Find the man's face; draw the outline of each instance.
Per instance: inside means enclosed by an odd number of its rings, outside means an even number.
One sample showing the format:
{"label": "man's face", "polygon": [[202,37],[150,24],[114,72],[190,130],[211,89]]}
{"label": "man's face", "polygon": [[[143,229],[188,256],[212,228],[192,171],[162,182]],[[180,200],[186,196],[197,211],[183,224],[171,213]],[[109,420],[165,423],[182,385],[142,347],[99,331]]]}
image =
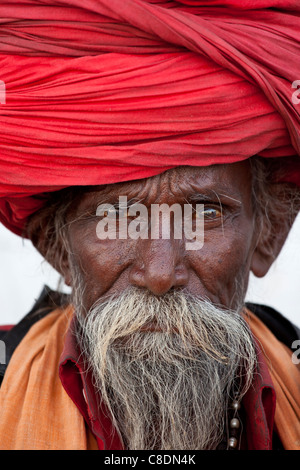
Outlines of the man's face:
{"label": "man's face", "polygon": [[[180,288],[193,295],[211,300],[215,304],[230,308],[236,308],[244,297],[247,287],[252,258],[256,243],[255,219],[252,205],[251,178],[250,166],[248,162],[241,163],[220,165],[205,167],[186,167],[170,170],[160,175],[143,180],[111,185],[86,192],[73,212],[69,232],[70,251],[72,255],[72,263],[80,272],[85,288],[83,302],[85,309],[89,309],[97,300],[121,293],[131,286],[143,288],[160,297],[174,288]],[[186,240],[174,239],[171,232],[170,239],[131,239],[99,240],[96,230],[99,219],[95,213],[100,203],[116,204],[119,200],[119,196],[126,196],[128,201],[139,201],[150,210],[151,204],[204,204],[204,214],[205,227],[203,248],[196,250],[186,249]]]}
{"label": "man's face", "polygon": [[[95,388],[107,406],[128,449],[205,449],[216,448],[222,440],[230,398],[240,400],[251,382],[255,361],[255,355],[251,336],[241,315],[241,308],[247,284],[255,242],[255,219],[252,207],[250,167],[247,163],[203,168],[178,168],[149,179],[99,188],[85,193],[70,217],[69,231],[70,283],[73,287],[73,300],[77,319],[76,336],[79,348],[83,352],[88,368],[93,371]],[[204,218],[204,245],[197,250],[188,249],[187,240],[174,237],[175,227],[168,237],[149,238],[99,239],[97,229],[99,221],[97,206],[106,203],[117,205],[120,196],[126,197],[129,203],[138,201],[148,208],[147,215],[152,213],[153,204],[201,205]]]}

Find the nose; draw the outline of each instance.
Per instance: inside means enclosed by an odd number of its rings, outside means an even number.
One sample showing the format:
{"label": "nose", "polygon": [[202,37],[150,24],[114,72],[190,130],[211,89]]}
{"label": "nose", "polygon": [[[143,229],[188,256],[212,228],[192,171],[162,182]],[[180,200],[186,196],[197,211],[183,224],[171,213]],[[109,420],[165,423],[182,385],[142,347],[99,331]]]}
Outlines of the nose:
{"label": "nose", "polygon": [[130,273],[130,281],[133,286],[146,288],[156,295],[163,295],[173,288],[185,287],[187,285],[189,278],[188,268],[185,262],[183,253],[176,240],[143,240],[139,249],[133,266]]}

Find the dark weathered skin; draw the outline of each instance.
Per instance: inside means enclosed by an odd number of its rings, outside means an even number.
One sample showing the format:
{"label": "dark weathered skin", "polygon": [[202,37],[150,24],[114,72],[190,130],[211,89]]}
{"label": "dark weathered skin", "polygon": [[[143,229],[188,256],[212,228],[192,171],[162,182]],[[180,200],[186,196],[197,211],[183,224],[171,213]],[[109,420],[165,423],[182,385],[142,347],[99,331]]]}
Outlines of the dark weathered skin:
{"label": "dark weathered skin", "polygon": [[[157,295],[162,295],[174,288],[182,288],[195,295],[208,298],[215,303],[230,308],[234,308],[246,292],[250,270],[259,277],[265,275],[273,261],[270,251],[270,243],[256,227],[256,220],[251,193],[252,182],[249,161],[239,163],[201,167],[180,167],[151,178],[101,187],[96,187],[85,193],[70,217],[69,238],[73,262],[80,268],[86,287],[84,305],[88,308],[98,299],[114,294],[120,293],[130,286],[145,288]],[[118,201],[119,196],[127,196],[128,200],[135,199],[146,205],[166,203],[170,205],[174,203],[184,204],[192,198],[198,203],[205,203],[205,209],[214,218],[207,218],[205,225],[205,239],[203,248],[195,251],[186,249],[184,240],[169,239],[99,240],[96,233],[97,221],[96,210],[99,203],[106,202],[114,203]],[[279,251],[282,243],[282,236],[277,235],[281,242],[272,241],[274,252]],[[69,265],[65,273],[66,283],[72,284]],[[237,284],[241,290],[237,296]],[[220,201],[223,207],[220,212]]]}

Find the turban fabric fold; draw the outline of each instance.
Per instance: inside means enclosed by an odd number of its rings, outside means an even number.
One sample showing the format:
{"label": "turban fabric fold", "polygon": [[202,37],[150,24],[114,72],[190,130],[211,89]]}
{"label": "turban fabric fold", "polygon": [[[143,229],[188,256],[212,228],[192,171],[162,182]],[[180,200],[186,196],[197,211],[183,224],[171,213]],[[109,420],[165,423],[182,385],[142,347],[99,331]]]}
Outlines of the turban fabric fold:
{"label": "turban fabric fold", "polygon": [[300,104],[293,97],[298,92],[292,85],[300,79],[300,4],[298,0],[219,0],[203,1],[183,0],[176,2],[161,0],[21,0],[0,2],[0,79],[5,85],[5,102],[0,102],[0,221],[15,233],[22,234],[27,218],[43,204],[39,195],[74,185],[100,185],[149,177],[180,165],[201,166],[242,161],[254,155],[267,158],[286,157],[287,180],[300,185]]}

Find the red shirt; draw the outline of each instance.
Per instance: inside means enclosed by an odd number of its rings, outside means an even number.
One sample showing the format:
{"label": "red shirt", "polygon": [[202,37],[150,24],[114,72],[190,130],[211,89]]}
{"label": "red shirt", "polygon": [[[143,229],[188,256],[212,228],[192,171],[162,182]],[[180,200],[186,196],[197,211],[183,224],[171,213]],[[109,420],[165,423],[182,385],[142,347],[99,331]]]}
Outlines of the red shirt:
{"label": "red shirt", "polygon": [[[86,424],[90,429],[97,441],[99,450],[123,450],[122,441],[113,426],[103,405],[101,404],[92,384],[91,374],[86,372],[78,350],[74,336],[72,333],[72,323],[66,335],[64,349],[60,358],[59,373],[62,384],[67,393],[76,405],[85,420]],[[258,372],[255,376],[253,384],[243,399],[242,403],[244,415],[243,425],[245,430],[243,447],[249,450],[271,450],[276,399],[275,392],[265,361],[262,354],[258,348],[257,352],[259,368]]]}

